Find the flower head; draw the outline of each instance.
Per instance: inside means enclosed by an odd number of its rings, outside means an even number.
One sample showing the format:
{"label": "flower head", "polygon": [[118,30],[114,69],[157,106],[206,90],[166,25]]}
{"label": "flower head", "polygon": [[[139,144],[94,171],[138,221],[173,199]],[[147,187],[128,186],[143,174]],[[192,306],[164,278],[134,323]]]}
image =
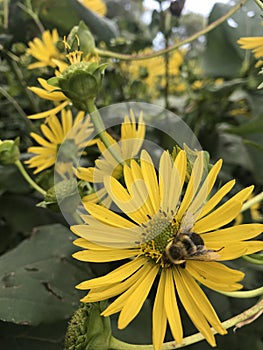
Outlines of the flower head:
{"label": "flower head", "polygon": [[139,164],[133,159],[129,166],[124,164],[124,179],[125,187],[112,176],[105,177],[105,186],[113,201],[126,216],[124,217],[108,209],[93,203],[84,203],[89,215],[84,215],[85,224],[73,226],[72,231],[80,237],[74,243],[85,249],[74,254],[75,259],[92,262],[101,262],[132,259],[109,274],[80,283],[77,288],[91,291],[81,301],[92,302],[118,296],[101,315],[108,316],[119,312],[118,327],[122,330],[137,316],[155,281],[159,275],[158,285],[153,308],[153,342],[155,350],[161,349],[168,321],[173,337],[178,343],[182,342],[183,332],[178,305],[178,297],[196,327],[204,336],[211,345],[215,347],[215,339],[210,325],[220,334],[226,333],[214,309],[198,283],[212,289],[224,291],[234,291],[243,287],[238,282],[244,278],[244,273],[226,267],[221,261],[234,259],[261,250],[263,246],[263,242],[247,240],[258,235],[263,229],[262,224],[248,224],[226,227],[239,213],[243,203],[251,193],[252,186],[244,189],[219,206],[219,204],[232,188],[235,181],[229,181],[214,194],[211,193],[222,164],[220,159],[206,175],[203,164],[204,158],[201,151],[195,159],[189,181],[186,185],[187,163],[185,151],[180,151],[173,162],[168,152],[163,152],[160,160],[158,177],[155,171],[153,162],[147,151],[142,151]]}
{"label": "flower head", "polygon": [[36,168],[34,173],[38,173],[54,165],[56,161],[59,147],[63,144],[63,149],[59,152],[63,152],[65,161],[72,162],[76,156],[79,156],[87,145],[92,145],[96,140],[87,142],[93,131],[93,126],[89,117],[84,118],[84,112],[79,112],[74,120],[73,119],[71,111],[63,109],[61,113],[61,122],[56,115],[51,115],[47,122],[41,125],[41,130],[44,137],[40,136],[39,134],[33,133],[30,134],[33,139],[40,145],[38,146],[33,146],[28,148],[28,152],[34,154],[29,160],[25,162],[31,168]]}
{"label": "flower head", "polygon": [[[157,96],[157,91],[164,88],[165,84],[166,68],[166,64],[165,57],[159,56],[154,58],[136,61],[134,61],[130,64],[125,63],[123,66],[129,73],[132,78],[144,81],[151,94],[153,93]],[[170,85],[171,91],[176,90],[178,83],[175,79],[179,74],[180,70],[180,66],[182,65],[184,57],[184,53],[181,51],[176,51],[171,54],[169,54],[168,69],[170,80]],[[141,53],[146,55],[152,52],[152,49],[147,48]]]}
{"label": "flower head", "polygon": [[121,135],[119,143],[115,140],[107,133],[107,137],[111,145],[111,149],[115,151],[123,161],[121,165],[113,156],[109,149],[107,149],[102,141],[98,140],[97,143],[99,149],[102,155],[103,156],[95,161],[95,167],[85,168],[80,166],[77,170],[77,174],[78,178],[95,184],[97,191],[83,198],[84,203],[89,201],[97,203],[100,202],[107,207],[110,205],[111,201],[103,184],[104,176],[109,175],[117,179],[121,178],[123,174],[123,164],[129,164],[130,160],[136,157],[142,146],[145,134],[145,125],[141,114],[136,126],[136,120],[132,110],[130,112],[130,117],[126,115],[121,127]]}
{"label": "flower head", "polygon": [[35,38],[27,44],[29,47],[26,52],[38,60],[38,62],[33,63],[28,66],[29,69],[40,68],[49,66],[56,67],[56,63],[54,63],[53,59],[59,60],[63,60],[64,54],[58,50],[56,45],[59,40],[59,36],[57,30],[53,29],[51,33],[49,30],[44,31],[42,35],[42,40],[39,38]]}

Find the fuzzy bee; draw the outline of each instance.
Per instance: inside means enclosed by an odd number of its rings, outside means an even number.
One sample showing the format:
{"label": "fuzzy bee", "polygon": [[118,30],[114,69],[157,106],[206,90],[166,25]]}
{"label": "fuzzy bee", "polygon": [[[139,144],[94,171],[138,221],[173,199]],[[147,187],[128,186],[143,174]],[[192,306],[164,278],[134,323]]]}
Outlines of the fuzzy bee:
{"label": "fuzzy bee", "polygon": [[164,259],[168,262],[175,264],[182,264],[184,265],[187,260],[212,261],[218,260],[219,256],[218,251],[220,250],[209,250],[205,248],[204,242],[200,235],[193,232],[186,233],[181,233],[175,236],[166,246],[164,255],[165,255]]}

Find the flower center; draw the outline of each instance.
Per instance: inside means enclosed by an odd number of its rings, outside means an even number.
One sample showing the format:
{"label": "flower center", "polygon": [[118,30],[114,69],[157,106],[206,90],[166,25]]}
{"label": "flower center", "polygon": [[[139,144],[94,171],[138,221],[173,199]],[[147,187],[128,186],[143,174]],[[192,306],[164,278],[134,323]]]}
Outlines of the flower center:
{"label": "flower center", "polygon": [[149,220],[148,224],[143,224],[142,227],[143,231],[142,236],[142,241],[141,245],[142,255],[146,256],[150,258],[157,263],[159,263],[163,268],[166,264],[163,261],[162,257],[165,252],[165,249],[167,245],[173,238],[176,232],[178,231],[179,225],[175,220],[172,214],[168,214],[160,210],[157,215]]}

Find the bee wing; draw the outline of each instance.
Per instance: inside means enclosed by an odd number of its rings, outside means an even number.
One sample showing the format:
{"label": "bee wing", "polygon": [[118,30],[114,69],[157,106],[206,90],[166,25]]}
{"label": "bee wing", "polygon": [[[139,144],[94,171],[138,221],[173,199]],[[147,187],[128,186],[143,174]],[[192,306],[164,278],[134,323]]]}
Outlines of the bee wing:
{"label": "bee wing", "polygon": [[192,255],[187,257],[186,260],[190,260],[207,261],[215,261],[219,260],[220,256],[217,252],[213,251],[204,251],[201,253],[202,252],[198,252]]}

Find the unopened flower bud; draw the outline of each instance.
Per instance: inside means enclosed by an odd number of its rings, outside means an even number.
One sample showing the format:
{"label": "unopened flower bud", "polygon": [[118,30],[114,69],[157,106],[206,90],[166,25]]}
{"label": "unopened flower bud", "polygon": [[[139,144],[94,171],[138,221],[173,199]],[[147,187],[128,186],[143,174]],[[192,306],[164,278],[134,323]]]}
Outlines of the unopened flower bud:
{"label": "unopened flower bud", "polygon": [[109,317],[100,316],[100,313],[104,310],[106,306],[104,301],[90,304],[84,304],[76,311],[71,320],[68,327],[65,339],[65,350],[73,350],[77,349],[82,350],[93,350],[97,349],[102,350],[108,350],[110,342],[111,334],[111,328],[110,321]]}
{"label": "unopened flower bud", "polygon": [[19,146],[19,138],[16,138],[16,140],[7,140],[1,141],[0,139],[0,164],[2,165],[6,165],[13,164],[18,160],[19,160],[20,153]]}
{"label": "unopened flower bud", "polygon": [[93,101],[97,95],[99,90],[101,86],[105,68],[106,68],[107,64],[100,64],[96,62],[90,62],[82,61],[77,63],[70,65],[65,69],[59,77],[55,77],[48,80],[49,84],[59,87],[62,91],[72,102],[75,107],[80,110],[87,110],[87,106],[89,101]]}
{"label": "unopened flower bud", "polygon": [[62,207],[64,212],[70,213],[74,213],[80,201],[80,197],[78,191],[77,182],[73,179],[68,180],[64,180],[58,183],[53,187],[48,190],[44,199],[38,206],[47,208],[51,209],[55,211]]}

